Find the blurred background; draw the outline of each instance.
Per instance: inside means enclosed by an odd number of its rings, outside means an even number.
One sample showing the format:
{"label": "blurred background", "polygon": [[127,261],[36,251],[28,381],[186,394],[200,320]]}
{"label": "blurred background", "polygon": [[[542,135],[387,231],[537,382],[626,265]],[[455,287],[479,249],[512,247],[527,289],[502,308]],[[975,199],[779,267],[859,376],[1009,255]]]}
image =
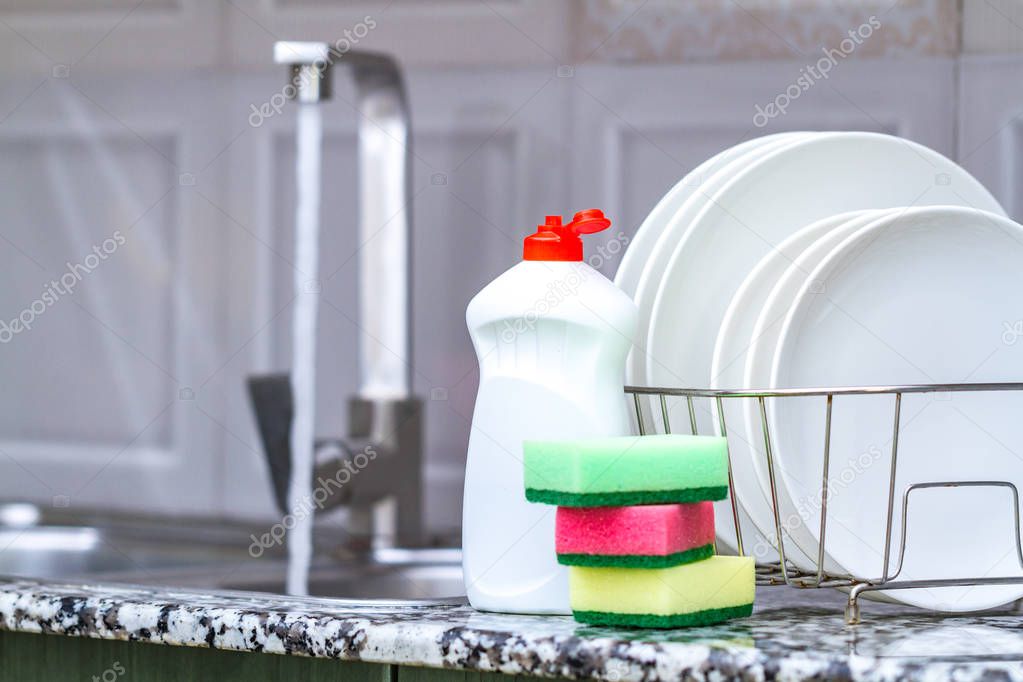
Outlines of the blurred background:
{"label": "blurred background", "polygon": [[[404,0],[353,2],[310,0],[0,0],[0,374],[4,388],[0,415],[0,502],[31,502],[46,508],[261,520],[277,517],[267,465],[244,387],[247,375],[289,368],[295,201],[295,106],[281,103],[288,75],[272,58],[275,40],[349,40],[354,49],[391,53],[405,69],[413,127],[414,390],[425,402],[423,516],[436,542],[457,541],[465,453],[477,382],[477,362],[464,326],[465,305],[478,289],[521,258],[521,240],[544,216],[600,206],[628,237],[660,197],[698,162],[744,139],[784,130],[862,129],[902,134],[959,161],[993,192],[1017,221],[1023,218],[1023,3],[1019,0],[701,0],[679,3],[662,0]],[[357,345],[364,342],[357,321],[358,121],[350,79],[334,77],[335,97],[324,105],[316,433],[325,437],[346,433],[347,397],[357,388]],[[601,270],[613,276],[621,252],[601,258]],[[827,73],[813,70],[826,57]]]}

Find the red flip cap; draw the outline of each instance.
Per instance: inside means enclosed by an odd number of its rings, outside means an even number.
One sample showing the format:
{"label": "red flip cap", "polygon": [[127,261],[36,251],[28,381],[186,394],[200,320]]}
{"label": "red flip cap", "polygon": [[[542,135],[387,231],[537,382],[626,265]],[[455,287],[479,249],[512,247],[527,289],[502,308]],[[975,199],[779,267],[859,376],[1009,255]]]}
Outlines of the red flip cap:
{"label": "red flip cap", "polygon": [[544,225],[539,225],[536,233],[525,238],[524,243],[524,261],[583,261],[583,246],[580,235],[594,233],[607,229],[611,224],[600,209],[588,209],[575,214],[571,222],[563,226],[561,216],[546,216]]}

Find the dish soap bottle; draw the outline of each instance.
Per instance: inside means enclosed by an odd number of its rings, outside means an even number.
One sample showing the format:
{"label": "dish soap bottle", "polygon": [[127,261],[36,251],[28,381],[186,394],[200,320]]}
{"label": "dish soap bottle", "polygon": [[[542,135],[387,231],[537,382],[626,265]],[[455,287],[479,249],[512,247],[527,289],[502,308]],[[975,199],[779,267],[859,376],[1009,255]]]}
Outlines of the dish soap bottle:
{"label": "dish soap bottle", "polygon": [[470,301],[465,315],[480,367],[480,381],[469,440],[463,506],[463,567],[467,595],[472,606],[480,610],[514,613],[569,614],[567,569],[557,563],[554,542],[554,507],[526,502],[523,479],[523,440],[628,435],[630,431],[628,408],[623,389],[625,360],[636,331],[638,312],[632,300],[599,272],[584,262],[581,235],[607,230],[611,223],[599,209],[579,212],[564,226],[560,216],[550,216],[524,243],[524,260],[492,281]]}

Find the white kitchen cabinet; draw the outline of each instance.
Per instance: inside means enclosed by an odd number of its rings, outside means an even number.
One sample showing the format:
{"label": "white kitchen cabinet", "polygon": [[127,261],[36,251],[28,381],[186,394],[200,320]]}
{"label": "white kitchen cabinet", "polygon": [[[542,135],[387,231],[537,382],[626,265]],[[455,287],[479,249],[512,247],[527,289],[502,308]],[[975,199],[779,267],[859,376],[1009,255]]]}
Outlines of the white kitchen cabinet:
{"label": "white kitchen cabinet", "polygon": [[200,80],[178,81],[172,89],[149,78],[117,79],[49,80],[19,105],[0,127],[0,173],[2,184],[0,316],[8,326],[15,319],[32,321],[8,336],[0,349],[0,365],[6,390],[0,417],[0,478],[3,498],[34,500],[57,506],[110,507],[182,512],[210,509],[216,496],[216,471],[222,457],[216,446],[217,427],[207,419],[201,385],[223,356],[222,318],[226,302],[214,293],[223,289],[222,259],[226,245],[218,217],[196,193],[218,194],[215,181],[200,172],[224,137],[217,120],[192,103],[216,108],[216,90]]}
{"label": "white kitchen cabinet", "polygon": [[973,56],[963,58],[959,98],[958,158],[961,164],[978,178],[1002,203],[1010,215],[1017,221],[1023,219],[1023,54],[1002,56]]}

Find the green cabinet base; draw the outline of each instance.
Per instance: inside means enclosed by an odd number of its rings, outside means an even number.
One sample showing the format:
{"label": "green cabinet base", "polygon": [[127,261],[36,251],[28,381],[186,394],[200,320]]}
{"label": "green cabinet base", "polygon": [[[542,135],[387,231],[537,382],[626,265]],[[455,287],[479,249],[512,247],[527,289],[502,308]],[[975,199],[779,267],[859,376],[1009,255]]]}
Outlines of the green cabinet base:
{"label": "green cabinet base", "polygon": [[280,682],[294,680],[313,682],[327,681],[342,682],[513,682],[513,676],[454,670],[444,670],[244,652],[237,652],[136,642],[115,641],[43,634],[0,631],[0,682],[27,682],[37,680],[49,682],[81,681],[114,682],[164,682],[184,680],[199,682]]}

